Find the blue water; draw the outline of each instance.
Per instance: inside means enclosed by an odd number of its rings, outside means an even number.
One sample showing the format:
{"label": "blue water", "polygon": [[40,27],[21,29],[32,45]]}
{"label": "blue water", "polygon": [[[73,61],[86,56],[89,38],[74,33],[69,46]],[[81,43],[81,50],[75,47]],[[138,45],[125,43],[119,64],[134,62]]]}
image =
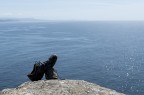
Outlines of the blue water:
{"label": "blue water", "polygon": [[144,91],[144,29],[144,22],[0,22],[0,89],[15,87],[19,85],[24,82],[29,81],[26,75],[32,70],[35,61],[43,61],[47,60],[50,55],[54,53],[58,54],[58,59],[57,63],[55,67],[58,71],[59,75],[62,79],[77,79],[84,80],[98,84],[102,86],[107,87],[126,94],[131,95],[143,95]]}

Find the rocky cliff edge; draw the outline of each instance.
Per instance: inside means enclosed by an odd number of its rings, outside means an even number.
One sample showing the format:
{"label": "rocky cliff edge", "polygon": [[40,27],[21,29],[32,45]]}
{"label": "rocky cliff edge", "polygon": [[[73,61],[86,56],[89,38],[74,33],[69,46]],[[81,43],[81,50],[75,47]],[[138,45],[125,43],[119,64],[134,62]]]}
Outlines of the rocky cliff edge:
{"label": "rocky cliff edge", "polygon": [[0,90],[0,95],[124,95],[124,94],[116,92],[116,91],[106,88],[102,87],[98,85],[81,80],[39,80],[41,81],[30,82],[26,82],[16,88],[9,89],[5,89],[1,91]]}

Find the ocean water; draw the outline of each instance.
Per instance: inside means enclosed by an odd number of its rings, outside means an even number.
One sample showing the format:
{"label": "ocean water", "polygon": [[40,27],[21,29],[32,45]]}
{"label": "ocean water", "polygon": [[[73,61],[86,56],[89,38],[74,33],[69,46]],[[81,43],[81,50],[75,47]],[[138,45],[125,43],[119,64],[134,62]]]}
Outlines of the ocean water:
{"label": "ocean water", "polygon": [[58,60],[55,66],[59,75],[61,79],[69,79],[84,80],[98,84],[102,86],[110,88],[128,95],[143,95],[144,91],[144,22],[115,22],[106,22],[101,22],[0,22],[0,90],[7,88],[12,88],[17,86],[24,82],[29,81],[26,75],[32,70],[35,61],[43,61],[47,60],[50,55],[54,53],[58,55]]}

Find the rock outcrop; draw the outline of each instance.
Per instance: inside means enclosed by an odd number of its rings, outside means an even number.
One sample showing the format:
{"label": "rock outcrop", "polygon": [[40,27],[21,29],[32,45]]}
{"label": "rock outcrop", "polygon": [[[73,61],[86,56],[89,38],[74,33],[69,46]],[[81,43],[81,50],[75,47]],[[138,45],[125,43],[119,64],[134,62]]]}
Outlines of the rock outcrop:
{"label": "rock outcrop", "polygon": [[116,92],[116,91],[106,88],[102,87],[98,85],[81,80],[48,80],[44,81],[46,80],[40,80],[42,81],[28,82],[24,83],[18,87],[17,88],[9,89],[5,89],[1,91],[0,90],[0,95],[124,95],[124,94]]}

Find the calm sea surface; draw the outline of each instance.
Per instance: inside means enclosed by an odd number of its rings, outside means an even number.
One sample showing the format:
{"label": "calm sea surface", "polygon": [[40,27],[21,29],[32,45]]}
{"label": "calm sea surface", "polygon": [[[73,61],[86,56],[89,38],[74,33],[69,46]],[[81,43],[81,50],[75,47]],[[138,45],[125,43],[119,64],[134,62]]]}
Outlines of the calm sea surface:
{"label": "calm sea surface", "polygon": [[77,79],[84,80],[98,84],[102,86],[107,87],[126,94],[131,95],[144,95],[144,22],[0,22],[0,90],[7,88],[15,87],[29,80],[26,75],[32,70],[35,61],[43,61],[47,60],[50,55],[54,53],[58,54],[58,60],[55,66],[58,72],[59,76],[63,79]]}

